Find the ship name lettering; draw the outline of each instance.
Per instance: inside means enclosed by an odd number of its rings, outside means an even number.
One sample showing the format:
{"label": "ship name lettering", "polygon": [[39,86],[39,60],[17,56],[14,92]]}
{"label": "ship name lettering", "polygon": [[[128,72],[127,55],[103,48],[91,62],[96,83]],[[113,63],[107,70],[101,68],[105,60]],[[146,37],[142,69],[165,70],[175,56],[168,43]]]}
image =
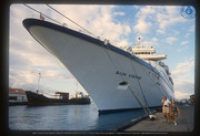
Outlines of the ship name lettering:
{"label": "ship name lettering", "polygon": [[136,75],[132,74],[128,74],[124,72],[117,71],[116,74],[123,76],[125,76],[131,78],[137,78],[139,81],[141,78],[141,76]]}
{"label": "ship name lettering", "polygon": [[125,76],[128,74],[126,73],[117,71],[116,74],[122,75]]}

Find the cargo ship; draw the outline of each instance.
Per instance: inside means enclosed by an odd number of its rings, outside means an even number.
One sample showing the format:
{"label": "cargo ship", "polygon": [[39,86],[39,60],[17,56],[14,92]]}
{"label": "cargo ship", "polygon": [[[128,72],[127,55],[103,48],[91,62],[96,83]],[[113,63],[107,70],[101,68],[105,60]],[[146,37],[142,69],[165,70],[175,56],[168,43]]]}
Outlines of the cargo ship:
{"label": "cargo ship", "polygon": [[68,105],[69,103],[69,93],[57,92],[53,95],[46,96],[43,94],[36,93],[31,91],[26,91],[26,95],[28,100],[28,105],[35,105],[35,106],[39,105],[37,106],[42,105]]}
{"label": "cargo ship", "polygon": [[33,19],[24,19],[23,25],[33,38],[40,43],[42,47],[43,47],[58,59],[72,74],[78,81],[90,96],[98,108],[99,113],[114,111],[121,111],[141,108],[161,106],[161,101],[164,95],[171,99],[175,99],[174,94],[173,83],[168,66],[161,61],[167,57],[165,54],[155,54],[155,48],[144,48],[139,43],[136,47],[127,49],[127,50],[119,48],[113,45],[107,40],[102,40],[98,37],[91,36],[69,28],[43,20]]}
{"label": "cargo ship", "polygon": [[90,104],[91,102],[89,96],[90,95],[85,95],[81,92],[76,92],[74,96],[71,98],[70,97],[69,103],[72,104],[80,104],[78,105],[85,104]]}
{"label": "cargo ship", "polygon": [[53,95],[45,94],[41,94],[30,91],[26,91],[26,95],[28,100],[28,105],[40,106],[45,105],[76,105],[91,104],[90,99],[88,95],[85,95],[81,92],[77,92],[73,97],[69,99],[69,93],[59,92],[57,92]]}

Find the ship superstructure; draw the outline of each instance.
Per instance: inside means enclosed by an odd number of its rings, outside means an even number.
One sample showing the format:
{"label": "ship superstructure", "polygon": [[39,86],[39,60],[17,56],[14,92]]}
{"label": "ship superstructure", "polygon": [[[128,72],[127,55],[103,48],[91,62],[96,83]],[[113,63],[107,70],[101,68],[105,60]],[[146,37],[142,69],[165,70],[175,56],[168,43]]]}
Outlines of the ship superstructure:
{"label": "ship superstructure", "polygon": [[165,78],[169,79],[171,85],[173,85],[174,84],[172,79],[171,77],[171,73],[169,71],[169,67],[163,62],[161,62],[162,60],[167,59],[167,55],[165,54],[156,54],[156,51],[154,47],[152,46],[148,47],[142,46],[140,41],[140,37],[137,39],[139,39],[139,43],[133,48],[130,47],[126,50],[133,55],[134,55],[150,64],[160,72]]}

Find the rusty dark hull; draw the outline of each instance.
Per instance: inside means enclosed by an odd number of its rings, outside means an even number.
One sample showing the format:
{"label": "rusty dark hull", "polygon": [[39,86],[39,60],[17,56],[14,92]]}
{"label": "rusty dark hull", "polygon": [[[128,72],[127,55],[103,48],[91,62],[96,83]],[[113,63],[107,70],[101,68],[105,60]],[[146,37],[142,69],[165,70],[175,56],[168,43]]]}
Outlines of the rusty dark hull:
{"label": "rusty dark hull", "polygon": [[38,94],[30,91],[26,91],[26,93],[28,101],[28,105],[67,105],[69,104],[69,100],[56,99],[50,98],[47,97],[42,94]]}
{"label": "rusty dark hull", "polygon": [[89,104],[91,103],[90,98],[71,98],[69,101],[70,104],[76,104],[80,105]]}

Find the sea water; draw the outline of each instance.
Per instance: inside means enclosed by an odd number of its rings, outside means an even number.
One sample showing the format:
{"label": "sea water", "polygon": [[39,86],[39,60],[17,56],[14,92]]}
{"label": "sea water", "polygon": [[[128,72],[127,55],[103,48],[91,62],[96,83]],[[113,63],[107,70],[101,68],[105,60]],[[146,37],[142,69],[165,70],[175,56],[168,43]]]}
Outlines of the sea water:
{"label": "sea water", "polygon": [[26,105],[20,106],[9,106],[9,128],[12,130],[42,130],[75,131],[106,131],[114,128],[128,122],[129,121],[145,114],[144,110],[142,109],[130,111],[113,113],[103,114],[99,115],[98,110],[95,104],[91,103],[90,105],[77,105],[43,106],[30,106]]}

